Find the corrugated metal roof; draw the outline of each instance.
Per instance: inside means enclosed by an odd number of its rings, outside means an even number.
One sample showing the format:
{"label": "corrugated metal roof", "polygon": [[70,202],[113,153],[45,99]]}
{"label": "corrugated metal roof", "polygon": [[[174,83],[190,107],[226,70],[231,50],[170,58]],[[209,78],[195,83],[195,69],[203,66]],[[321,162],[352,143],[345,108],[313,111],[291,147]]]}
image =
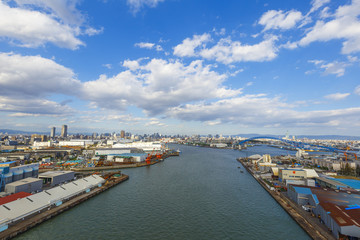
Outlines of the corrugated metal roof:
{"label": "corrugated metal roof", "polygon": [[29,177],[30,178],[27,178],[17,181],[6,184],[8,186],[18,186],[31,183],[36,182],[40,182],[38,181],[42,182],[42,180],[37,178],[33,178]]}
{"label": "corrugated metal roof", "polygon": [[[98,175],[91,175],[91,176],[73,181],[45,191],[38,193],[32,195],[21,199],[16,200],[0,206],[0,216],[7,221],[15,221],[22,218],[32,214],[53,204],[64,199],[70,198],[70,197],[81,193],[85,190],[89,188],[94,187],[101,183],[106,181]],[[2,223],[0,220],[0,224]]]}

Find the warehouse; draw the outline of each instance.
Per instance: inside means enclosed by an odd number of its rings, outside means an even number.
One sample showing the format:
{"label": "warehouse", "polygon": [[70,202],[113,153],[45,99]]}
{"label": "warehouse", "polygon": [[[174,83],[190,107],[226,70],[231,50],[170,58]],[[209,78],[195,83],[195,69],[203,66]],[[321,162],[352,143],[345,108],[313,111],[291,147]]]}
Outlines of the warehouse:
{"label": "warehouse", "polygon": [[42,180],[37,178],[33,178],[29,177],[29,178],[24,179],[14,182],[5,185],[5,192],[14,194],[12,193],[24,192],[31,193],[39,191],[43,190],[42,189]]}
{"label": "warehouse", "polygon": [[99,187],[106,181],[98,175],[91,175],[91,176],[74,181],[39,193],[4,204],[0,206],[0,225],[5,229],[9,224],[27,217],[35,213],[37,213],[50,207],[58,206],[69,199],[73,197],[90,191],[95,188]]}
{"label": "warehouse", "polygon": [[41,173],[38,178],[43,180],[43,184],[46,185],[55,186],[65,182],[73,180],[75,176],[75,172],[71,171],[48,171],[50,172]]}
{"label": "warehouse", "polygon": [[321,219],[321,220],[331,231],[336,238],[356,237],[360,238],[360,224],[358,221],[360,214],[360,194],[356,193],[356,191],[351,192],[338,190],[328,189],[325,190],[320,188],[301,186],[295,186],[289,185],[288,194],[289,198],[300,205],[310,205],[314,214]]}
{"label": "warehouse", "polygon": [[123,153],[125,154],[115,155],[108,155],[107,160],[114,159],[115,162],[126,162],[126,160],[131,160],[131,162],[144,162],[148,154],[144,153]]}
{"label": "warehouse", "polygon": [[279,180],[282,182],[288,180],[302,180],[306,179],[307,175],[306,176],[306,171],[305,171],[302,169],[280,169],[279,172]]}

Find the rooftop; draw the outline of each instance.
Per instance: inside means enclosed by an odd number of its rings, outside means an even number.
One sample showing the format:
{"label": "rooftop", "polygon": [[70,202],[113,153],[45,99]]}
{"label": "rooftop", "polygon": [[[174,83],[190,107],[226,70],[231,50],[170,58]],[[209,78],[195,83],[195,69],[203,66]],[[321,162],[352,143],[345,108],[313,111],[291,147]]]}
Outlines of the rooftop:
{"label": "rooftop", "polygon": [[37,178],[33,178],[29,177],[29,178],[24,179],[10,183],[6,184],[8,187],[8,185],[15,186],[19,186],[27,183],[31,183],[41,181],[42,183],[42,180]]}
{"label": "rooftop", "polygon": [[75,173],[72,171],[50,171],[46,172],[39,174],[39,178],[42,177],[52,177],[61,175],[71,173]]}

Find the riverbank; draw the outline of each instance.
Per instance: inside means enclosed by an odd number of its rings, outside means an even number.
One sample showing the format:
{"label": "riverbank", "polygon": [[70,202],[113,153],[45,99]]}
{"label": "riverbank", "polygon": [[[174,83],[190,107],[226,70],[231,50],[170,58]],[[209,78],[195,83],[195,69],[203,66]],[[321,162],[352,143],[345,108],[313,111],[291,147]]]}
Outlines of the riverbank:
{"label": "riverbank", "polygon": [[280,192],[272,190],[270,190],[270,186],[265,183],[260,177],[256,176],[254,172],[240,159],[237,159],[242,165],[257,181],[270,195],[299,225],[312,239],[317,240],[335,240],[334,236],[320,226],[318,224],[311,216],[304,212],[295,204]]}
{"label": "riverbank", "polygon": [[114,177],[110,178],[105,182],[103,186],[96,188],[91,191],[75,197],[65,202],[59,206],[55,207],[31,217],[27,218],[20,222],[11,226],[6,230],[0,233],[0,238],[1,240],[5,239],[9,239],[13,238],[22,233],[56,216],[91,198],[129,179],[129,175],[122,175],[119,177]]}

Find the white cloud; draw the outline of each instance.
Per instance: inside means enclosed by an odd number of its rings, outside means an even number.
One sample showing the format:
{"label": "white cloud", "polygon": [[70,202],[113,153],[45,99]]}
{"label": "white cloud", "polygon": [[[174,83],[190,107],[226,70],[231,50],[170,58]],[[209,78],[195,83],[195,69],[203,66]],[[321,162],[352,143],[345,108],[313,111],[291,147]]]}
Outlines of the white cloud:
{"label": "white cloud", "polygon": [[246,127],[292,127],[309,128],[314,127],[318,130],[328,126],[339,126],[337,123],[346,124],[350,127],[355,126],[360,115],[360,108],[350,108],[334,110],[314,111],[295,111],[292,105],[286,103],[277,98],[270,98],[263,95],[246,95],[229,99],[224,99],[210,103],[202,103],[188,104],[182,106],[171,108],[167,113],[168,116],[188,121],[199,121],[207,123],[214,122],[218,124],[240,124]]}
{"label": "white cloud", "polygon": [[165,1],[163,0],[127,0],[127,4],[130,8],[130,9],[134,15],[135,14],[141,10],[142,8],[146,6],[151,8],[155,8],[158,4],[159,3]]}
{"label": "white cloud", "polygon": [[134,71],[140,68],[140,66],[139,61],[135,60],[126,60],[123,62],[123,66],[133,71]]}
{"label": "white cloud", "polygon": [[226,64],[230,64],[235,62],[252,61],[258,62],[267,61],[274,59],[277,55],[278,48],[274,45],[278,38],[276,36],[270,35],[265,36],[266,38],[261,42],[257,44],[251,45],[244,44],[238,41],[233,41],[229,38],[222,38],[214,45],[210,47],[207,46],[207,43],[211,41],[211,36],[207,33],[200,35],[194,35],[193,38],[188,38],[184,39],[182,43],[174,47],[174,55],[181,57],[201,57],[210,60],[215,60],[222,63]]}
{"label": "white cloud", "polygon": [[44,45],[46,43],[50,42],[60,47],[75,49],[84,44],[84,43],[76,37],[81,34],[81,29],[77,26],[72,26],[57,20],[56,17],[51,14],[47,14],[39,11],[17,7],[11,7],[7,5],[2,1],[0,3],[0,36],[13,40],[18,41],[18,45],[26,47],[36,47]]}
{"label": "white cloud", "polygon": [[355,94],[360,95],[360,85],[356,87],[354,91]]}
{"label": "white cloud", "polygon": [[324,19],[327,18],[332,17],[332,14],[328,11],[330,11],[330,8],[329,7],[325,7],[324,10],[323,8],[320,14],[320,18]]}
{"label": "white cloud", "polygon": [[140,48],[144,48],[151,49],[156,45],[154,43],[144,42],[139,42],[141,43],[136,43],[135,46]]}
{"label": "white cloud", "polygon": [[85,17],[77,10],[76,5],[77,5],[79,1],[77,0],[50,1],[46,0],[15,0],[15,1],[19,6],[24,7],[33,8],[31,7],[39,8],[39,7],[44,9],[48,12],[50,12],[66,24],[81,26],[85,21]]}
{"label": "white cloud", "polygon": [[188,38],[184,39],[183,42],[175,47],[174,48],[174,55],[182,57],[191,57],[196,56],[195,51],[195,49],[201,46],[205,43],[210,41],[211,40],[211,36],[207,33],[205,33],[201,35],[194,35],[192,39]]}
{"label": "white cloud", "polygon": [[140,48],[151,49],[155,49],[157,51],[163,51],[163,48],[159,45],[153,44],[155,43],[145,42],[141,42],[139,43],[135,43],[135,46]]}
{"label": "white cloud", "polygon": [[[324,69],[324,73],[325,75],[332,74],[337,75],[335,76],[340,77],[344,75],[345,73],[346,67],[351,66],[353,62],[357,61],[357,58],[353,58],[351,57],[347,59],[351,62],[341,62],[335,61],[328,63],[322,60],[311,60],[307,62],[314,63],[318,68],[323,69]],[[307,71],[310,72],[312,71]]]}
{"label": "white cloud", "polygon": [[325,96],[325,98],[332,100],[342,100],[346,98],[351,94],[349,93],[333,93],[335,94],[330,94]]}
{"label": "white cloud", "polygon": [[326,22],[322,20],[318,20],[316,23],[306,34],[298,43],[302,46],[306,46],[313,42],[320,41],[324,42],[332,40],[337,39],[343,40],[342,54],[349,54],[354,53],[360,51],[360,23],[359,19],[360,11],[360,0],[353,0],[351,4],[349,5],[340,6],[336,11],[334,18]]}
{"label": "white cloud", "polygon": [[48,100],[34,97],[23,98],[20,96],[0,96],[0,111],[10,112],[14,112],[19,114],[13,116],[21,116],[29,115],[27,116],[35,115],[33,116],[48,115],[57,116],[64,115],[73,114],[74,110],[68,106],[57,103],[53,101]]}
{"label": "white cloud", "polygon": [[278,29],[287,30],[293,28],[303,17],[301,13],[301,12],[293,10],[287,12],[283,12],[282,10],[277,11],[275,10],[270,10],[265,13],[262,16],[259,21],[259,25],[260,24],[264,26],[264,31],[272,29]]}
{"label": "white cloud", "polygon": [[95,102],[99,106],[105,108],[123,110],[130,105],[134,105],[144,110],[151,115],[161,114],[171,107],[194,101],[201,101],[205,99],[233,97],[241,93],[241,89],[237,89],[233,90],[223,86],[222,83],[226,80],[227,76],[223,74],[219,74],[211,70],[210,65],[203,65],[202,61],[198,60],[186,65],[178,61],[169,61],[158,59],[153,59],[146,63],[142,64],[137,61],[125,61],[124,64],[129,70],[124,71],[113,77],[109,77],[102,75],[97,81],[84,82],[82,94],[83,98]]}
{"label": "white cloud", "polygon": [[14,112],[13,116],[32,116],[45,115],[49,116],[69,114],[74,113],[74,110],[65,104],[70,100],[58,103],[44,98],[55,93],[56,94],[75,95],[81,87],[81,83],[76,79],[72,70],[56,63],[52,60],[36,56],[26,56],[10,53],[0,53],[0,111]]}
{"label": "white cloud", "polygon": [[112,69],[112,65],[110,64],[103,64],[103,66],[109,69]]}
{"label": "white cloud", "polygon": [[205,48],[200,51],[199,55],[206,59],[213,60],[226,64],[230,64],[236,62],[243,62],[252,61],[256,62],[269,61],[275,58],[277,55],[278,48],[275,45],[275,41],[277,40],[277,36],[269,36],[268,38],[257,44],[251,45],[242,44],[241,42],[237,41],[233,41],[229,38],[224,38],[219,41],[216,45],[210,48]]}
{"label": "white cloud", "polygon": [[349,65],[348,64],[341,62],[340,62],[335,61],[330,63],[322,65],[320,68],[325,69],[324,74],[334,74],[338,77],[343,76],[345,72],[345,68]]}
{"label": "white cloud", "polygon": [[84,30],[84,34],[88,35],[89,36],[97,35],[102,33],[104,29],[103,28],[97,29],[90,27],[89,27]]}
{"label": "white cloud", "polygon": [[44,96],[53,93],[71,94],[77,91],[80,87],[80,80],[75,79],[75,75],[72,70],[56,63],[52,60],[40,57],[41,56],[26,56],[10,53],[0,53],[0,95],[7,96]]}
{"label": "white cloud", "polygon": [[312,7],[309,12],[310,13],[314,12],[319,9],[323,6],[330,2],[330,0],[312,0],[311,4],[312,6]]}
{"label": "white cloud", "polygon": [[9,117],[36,117],[41,116],[40,114],[28,113],[11,113],[13,114],[8,114]]}

